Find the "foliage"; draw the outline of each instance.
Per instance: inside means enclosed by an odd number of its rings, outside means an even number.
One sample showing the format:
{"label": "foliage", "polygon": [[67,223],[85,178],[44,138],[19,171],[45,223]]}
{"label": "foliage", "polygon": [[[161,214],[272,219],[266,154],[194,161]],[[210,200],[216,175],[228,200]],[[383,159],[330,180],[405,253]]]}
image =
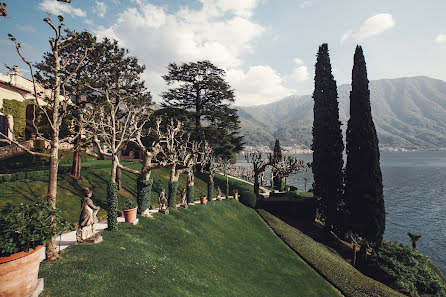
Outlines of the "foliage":
{"label": "foliage", "polygon": [[40,202],[15,205],[8,204],[0,209],[0,258],[8,255],[23,251],[27,252],[31,248],[44,244],[57,234],[62,232],[68,227],[68,223],[62,218],[60,209],[54,208],[44,201]]}
{"label": "foliage", "polygon": [[150,207],[151,201],[151,195],[153,180],[152,176],[149,180],[146,181],[139,177],[137,180],[137,197],[138,213],[140,214]]}
{"label": "foliage", "polygon": [[297,229],[292,227],[276,217],[265,211],[260,209],[258,213],[281,239],[313,268],[333,285],[340,290],[343,295],[349,297],[359,297],[382,296],[390,297],[395,296],[404,296],[388,287],[362,274],[348,263],[339,255],[322,244],[314,240]]}
{"label": "foliage", "polygon": [[[45,279],[45,290],[42,296],[74,296],[78,297],[91,296],[146,296],[151,294],[162,297],[173,296],[216,297],[239,296],[286,297],[295,295],[314,297],[340,296],[341,295],[276,237],[253,210],[233,201],[225,201],[221,203],[214,203],[204,207],[198,206],[171,212],[168,216],[155,214],[155,219],[140,218],[138,226],[127,226],[122,224],[117,232],[102,232],[104,240],[100,245],[75,245],[65,251],[61,260],[54,263],[41,263],[39,275]],[[81,290],[89,281],[95,284],[86,290]],[[73,278],[73,270],[77,274]]]}
{"label": "foliage", "polygon": [[168,207],[171,208],[176,208],[176,200],[178,187],[179,183],[175,181],[174,182],[170,181],[169,180],[168,187],[168,198],[167,196],[168,203]]}
{"label": "foliage", "polygon": [[194,201],[194,186],[186,186],[186,195],[187,203],[193,203]]}
{"label": "foliage", "polygon": [[350,94],[350,117],[347,128],[346,135],[346,141],[347,161],[345,175],[345,203],[350,213],[345,214],[345,220],[351,230],[375,245],[379,246],[382,241],[385,227],[385,213],[383,193],[382,175],[380,167],[380,155],[378,145],[378,140],[371,113],[370,98],[370,92],[368,86],[367,70],[362,48],[357,45],[354,57],[354,64],[352,72],[352,90]]}
{"label": "foliage", "polygon": [[243,204],[249,207],[254,208],[256,207],[257,197],[254,192],[248,191],[244,191],[240,193],[239,201]]}
{"label": "foliage", "polygon": [[[282,158],[282,153],[280,145],[280,141],[276,138],[273,150],[273,154],[272,156],[271,163],[274,164],[278,163]],[[273,182],[274,185],[274,189],[281,191],[283,190],[282,185],[284,183],[283,178],[278,175],[273,165],[273,168],[272,170],[274,175]]]}
{"label": "foliage", "polygon": [[238,135],[240,127],[236,108],[230,108],[230,104],[234,102],[234,92],[224,78],[225,71],[217,67],[208,61],[200,61],[190,63],[183,63],[179,65],[174,63],[169,64],[168,69],[168,74],[163,77],[168,85],[177,85],[177,87],[170,89],[162,94],[164,101],[162,106],[176,108],[182,110],[184,116],[184,110],[189,111],[187,117],[194,120],[193,131],[186,131],[195,136],[195,140],[204,140],[208,141],[216,155],[229,160],[234,152],[239,152],[243,149],[242,137]]}
{"label": "foliage", "polygon": [[123,206],[123,210],[127,210],[137,208],[138,206],[137,201],[135,199],[131,198],[130,198],[126,200],[125,199]]}
{"label": "foliage", "polygon": [[398,291],[402,292],[408,296],[419,296],[425,294],[429,294],[433,296],[446,296],[446,284],[438,274],[431,269],[430,265],[429,258],[423,255],[417,250],[407,245],[391,242],[383,242],[379,249],[371,256],[368,262],[368,267],[369,275],[375,279],[389,286]]}
{"label": "foliage", "polygon": [[212,182],[208,182],[207,191],[207,196],[208,202],[212,202],[214,186],[214,183]]}
{"label": "foliage", "polygon": [[28,100],[22,101],[15,100],[3,99],[3,105],[1,111],[5,114],[13,116],[13,131],[14,135],[18,141],[25,141],[26,116],[26,108],[29,103]]}
{"label": "foliage", "polygon": [[313,141],[312,145],[313,155],[312,169],[314,177],[313,189],[317,200],[317,208],[322,220],[331,228],[335,227],[340,224],[337,210],[342,197],[343,183],[343,158],[342,154],[344,149],[339,112],[337,86],[332,74],[332,69],[328,49],[328,45],[325,43],[319,47],[315,69],[315,87],[313,95],[314,102]]}
{"label": "foliage", "polygon": [[109,182],[107,186],[107,219],[108,229],[112,231],[113,231],[117,230],[117,224],[118,200],[117,196],[118,190],[118,184]]}

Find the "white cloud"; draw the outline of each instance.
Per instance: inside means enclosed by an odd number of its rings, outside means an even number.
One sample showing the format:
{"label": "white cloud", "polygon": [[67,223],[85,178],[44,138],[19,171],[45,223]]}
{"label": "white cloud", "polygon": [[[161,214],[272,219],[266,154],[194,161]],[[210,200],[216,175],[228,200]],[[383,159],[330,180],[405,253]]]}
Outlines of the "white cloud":
{"label": "white cloud", "polygon": [[250,67],[247,72],[240,70],[232,69],[227,72],[227,79],[231,86],[235,89],[236,99],[236,105],[243,106],[266,104],[295,93],[295,90],[283,86],[284,79],[273,69],[269,66],[260,65],[256,66]]}
{"label": "white cloud", "polygon": [[302,65],[304,63],[302,59],[298,58],[295,58],[294,61],[296,64],[297,65]]}
{"label": "white cloud", "polygon": [[65,3],[56,1],[57,0],[43,0],[39,5],[40,9],[45,11],[54,15],[62,15],[67,14],[72,16],[76,16],[85,17],[87,13],[78,8],[73,7],[72,4]]}
{"label": "white cloud", "polygon": [[308,1],[309,0],[305,1],[302,1],[299,5],[300,8],[307,8],[312,6],[312,1]]}
{"label": "white cloud", "polygon": [[351,37],[352,33],[353,33],[352,30],[349,30],[345,32],[341,38],[341,43],[345,41],[346,40]]}
{"label": "white cloud", "polygon": [[305,66],[300,66],[296,68],[291,75],[286,78],[289,80],[293,80],[299,82],[307,80],[310,78],[310,75],[307,67]]}
{"label": "white cloud", "polygon": [[439,44],[441,44],[446,43],[446,34],[438,34],[435,39],[435,42]]}
{"label": "white cloud", "polygon": [[378,14],[371,17],[364,21],[360,28],[358,32],[355,33],[351,30],[345,32],[341,39],[341,43],[342,42],[350,38],[352,38],[358,41],[361,41],[373,36],[378,35],[382,33],[387,30],[391,29],[396,24],[391,14],[385,13],[381,13],[383,14]]}
{"label": "white cloud", "polygon": [[105,3],[100,1],[96,1],[96,6],[95,11],[98,17],[104,17],[107,10],[107,7]]}
{"label": "white cloud", "polygon": [[[229,72],[234,71],[244,73],[240,68],[243,63],[242,55],[253,52],[256,39],[264,33],[265,29],[250,19],[260,1],[254,0],[201,0],[202,6],[197,9],[192,9],[186,6],[175,12],[169,13],[161,6],[154,5],[145,1],[134,0],[135,6],[127,8],[119,14],[116,23],[109,27],[99,27],[94,33],[100,38],[106,37],[118,40],[121,46],[129,48],[132,54],[139,58],[141,63],[145,64],[148,69],[144,75],[148,86],[157,101],[158,95],[167,88],[160,75],[165,74],[168,64],[173,62],[178,63],[208,59],[217,66],[223,68]],[[279,94],[272,96],[275,98],[280,97],[286,88],[282,87]],[[251,68],[246,74],[253,75]]]}

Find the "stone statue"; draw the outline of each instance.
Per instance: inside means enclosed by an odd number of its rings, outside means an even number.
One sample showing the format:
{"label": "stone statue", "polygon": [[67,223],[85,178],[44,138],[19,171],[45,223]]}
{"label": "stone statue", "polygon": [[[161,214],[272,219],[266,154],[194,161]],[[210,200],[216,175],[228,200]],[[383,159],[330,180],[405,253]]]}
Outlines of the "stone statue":
{"label": "stone statue", "polygon": [[181,204],[180,206],[184,208],[188,208],[188,205],[186,195],[186,188],[182,188],[184,189],[181,192]]}
{"label": "stone statue", "polygon": [[216,199],[219,201],[222,201],[222,194],[221,190],[219,186],[217,186],[217,195]]}
{"label": "stone statue", "polygon": [[167,201],[165,190],[164,188],[161,188],[161,191],[159,197],[159,212],[164,214],[168,214]]}
{"label": "stone statue", "polygon": [[91,199],[92,193],[88,188],[84,188],[84,196],[81,201],[81,211],[80,215],[79,222],[76,234],[76,238],[78,242],[82,242],[93,237],[96,225],[98,222],[97,214],[101,207],[95,205]]}

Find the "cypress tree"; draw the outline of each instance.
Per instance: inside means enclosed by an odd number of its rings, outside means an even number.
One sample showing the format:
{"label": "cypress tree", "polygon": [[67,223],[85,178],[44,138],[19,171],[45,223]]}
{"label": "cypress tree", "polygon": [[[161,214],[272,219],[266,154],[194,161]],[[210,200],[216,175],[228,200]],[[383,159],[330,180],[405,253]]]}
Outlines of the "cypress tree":
{"label": "cypress tree", "polygon": [[337,86],[333,76],[328,49],[328,45],[325,43],[319,47],[315,69],[315,87],[313,95],[314,103],[313,141],[312,145],[313,155],[312,169],[314,177],[314,182],[313,187],[315,196],[317,200],[317,206],[319,217],[326,222],[326,226],[330,229],[339,225],[338,211],[337,210],[342,197],[343,183],[343,160],[342,155],[344,147],[341,128],[341,123],[339,120],[339,115]]}
{"label": "cypress tree", "polygon": [[383,194],[382,175],[380,167],[380,156],[376,131],[371,114],[370,97],[370,92],[368,86],[367,70],[362,48],[357,45],[354,57],[354,64],[352,72],[352,89],[350,93],[350,117],[348,124],[346,135],[346,139],[347,143],[346,147],[347,153],[346,178],[345,201],[351,212],[349,226],[353,232],[364,238],[369,242],[378,246],[381,244],[385,227],[385,214]]}
{"label": "cypress tree", "polygon": [[[274,163],[279,163],[282,158],[282,153],[280,143],[281,142],[277,139],[276,138],[273,150],[273,157],[272,159]],[[283,183],[283,179],[273,168],[273,173],[274,177],[273,179],[274,189],[281,191],[283,191],[283,190],[285,186]]]}

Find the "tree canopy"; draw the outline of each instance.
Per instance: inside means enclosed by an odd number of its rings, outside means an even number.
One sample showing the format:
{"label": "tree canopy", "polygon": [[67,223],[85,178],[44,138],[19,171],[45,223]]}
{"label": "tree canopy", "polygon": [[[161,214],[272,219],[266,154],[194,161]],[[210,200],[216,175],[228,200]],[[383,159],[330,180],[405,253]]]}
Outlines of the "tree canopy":
{"label": "tree canopy", "polygon": [[213,149],[215,154],[224,158],[229,159],[233,153],[236,153],[242,150],[243,146],[242,136],[238,135],[240,128],[240,123],[236,109],[229,107],[235,100],[234,91],[224,79],[225,71],[213,65],[210,61],[205,60],[196,62],[180,64],[172,63],[168,66],[168,74],[163,77],[167,84],[172,87],[167,91],[162,94],[164,101],[161,105],[169,107],[188,111],[188,116],[194,120],[193,131],[189,131],[195,140],[207,140]]}

